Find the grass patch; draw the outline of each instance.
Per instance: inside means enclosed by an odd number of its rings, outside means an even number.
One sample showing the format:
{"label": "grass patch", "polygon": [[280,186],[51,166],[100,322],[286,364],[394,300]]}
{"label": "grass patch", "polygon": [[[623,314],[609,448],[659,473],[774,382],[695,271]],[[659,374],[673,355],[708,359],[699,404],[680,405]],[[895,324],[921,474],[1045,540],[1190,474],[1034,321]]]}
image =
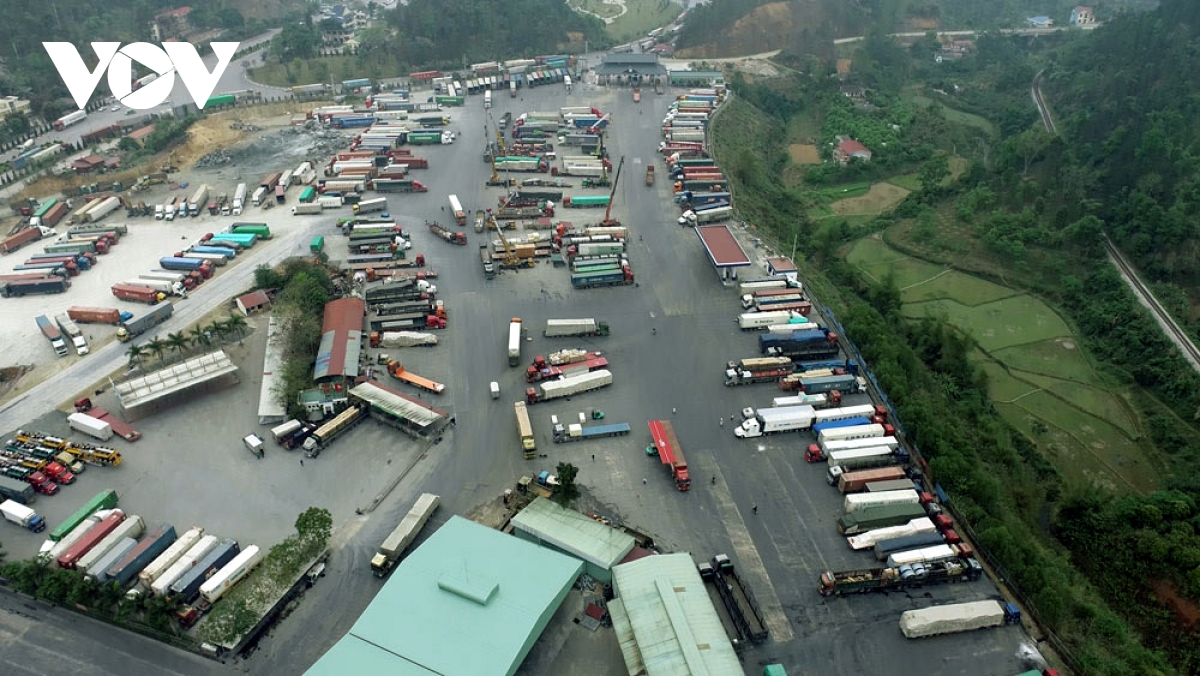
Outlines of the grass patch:
{"label": "grass patch", "polygon": [[821,122],[815,106],[793,116],[788,119],[785,129],[786,140],[791,143],[811,144],[821,137]]}
{"label": "grass patch", "polygon": [[1076,349],[1074,341],[1069,338],[1058,338],[1047,341],[1016,346],[992,352],[992,356],[1002,361],[1011,368],[1061,379],[1085,383],[1094,382],[1097,376],[1084,356]]}
{"label": "grass patch", "polygon": [[951,270],[919,285],[906,288],[901,287],[901,297],[903,302],[912,303],[940,299],[952,299],[961,305],[976,306],[1019,295],[1013,289],[995,284],[973,276]]}
{"label": "grass patch", "polygon": [[792,163],[799,165],[815,165],[820,163],[820,156],[816,146],[809,144],[790,144],[788,147],[788,154]]}
{"label": "grass patch", "polygon": [[285,63],[271,61],[257,68],[251,69],[247,75],[252,81],[265,85],[284,87],[330,81],[341,81],[360,77],[381,78],[390,78],[407,71],[407,67],[391,59],[382,59],[360,60],[358,56],[344,55],[336,55],[303,61],[297,60]]}
{"label": "grass patch", "polygon": [[956,109],[937,99],[931,98],[912,90],[907,90],[902,96],[907,100],[923,107],[940,106],[947,121],[979,129],[993,138],[999,135],[995,125],[983,117]]}
{"label": "grass patch", "polygon": [[620,5],[607,4],[599,0],[568,0],[568,6],[578,11],[582,9],[597,15],[606,20],[605,33],[618,43],[646,37],[651,30],[668,25],[683,11],[683,6],[673,0],[624,0],[624,14]]}
{"label": "grass patch", "polygon": [[956,326],[968,333],[984,349],[988,351],[1070,335],[1070,330],[1060,317],[1042,302],[1026,295],[1020,295],[976,306],[969,306],[952,299],[945,299],[907,304],[903,308],[904,315],[916,318],[929,315],[945,315]]}

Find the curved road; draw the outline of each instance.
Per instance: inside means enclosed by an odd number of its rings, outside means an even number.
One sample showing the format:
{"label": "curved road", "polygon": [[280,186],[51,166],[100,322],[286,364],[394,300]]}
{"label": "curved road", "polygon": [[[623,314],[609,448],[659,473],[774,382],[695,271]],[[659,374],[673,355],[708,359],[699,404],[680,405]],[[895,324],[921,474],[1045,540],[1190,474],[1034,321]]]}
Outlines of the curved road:
{"label": "curved road", "polygon": [[1041,83],[1044,72],[1044,68],[1036,74],[1031,87],[1031,95],[1036,106],[1037,106],[1041,120],[1047,132],[1053,135],[1058,135],[1057,129],[1043,96],[1041,88]]}

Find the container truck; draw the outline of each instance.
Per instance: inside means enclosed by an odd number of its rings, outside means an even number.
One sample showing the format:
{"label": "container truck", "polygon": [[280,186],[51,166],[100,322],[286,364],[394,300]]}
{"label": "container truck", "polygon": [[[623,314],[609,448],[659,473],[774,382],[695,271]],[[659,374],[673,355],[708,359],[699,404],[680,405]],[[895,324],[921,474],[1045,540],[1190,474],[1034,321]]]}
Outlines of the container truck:
{"label": "container truck", "polygon": [[585,426],[580,424],[572,424],[566,425],[558,424],[554,426],[554,443],[562,443],[592,440],[626,435],[630,433],[631,429],[630,425],[626,423]]}
{"label": "container truck", "polygon": [[325,206],[320,203],[301,203],[293,206],[291,211],[293,215],[318,215],[323,213]]}
{"label": "container truck", "polygon": [[140,284],[135,285],[125,284],[117,284],[110,287],[114,296],[123,300],[148,303],[153,304],[160,302],[160,292],[148,286]]}
{"label": "container truck", "polygon": [[723,221],[727,220],[733,216],[733,208],[730,206],[722,206],[716,208],[698,211],[691,209],[684,212],[677,220],[679,225],[694,227],[698,225]]}
{"label": "container truck", "polygon": [[926,516],[925,507],[919,504],[899,504],[895,505],[887,505],[858,511],[854,513],[845,515],[838,520],[837,525],[839,533],[846,536],[855,535],[877,528],[902,524],[917,517]]}
{"label": "container truck", "polygon": [[201,184],[191,196],[188,202],[189,213],[193,216],[198,215],[202,209],[206,208],[209,192],[209,186]]}
{"label": "container truck", "polygon": [[96,546],[125,520],[125,514],[117,508],[91,528],[80,538],[56,559],[57,564],[63,569],[74,570],[79,560]]}
{"label": "container truck", "polygon": [[144,315],[122,322],[117,334],[118,339],[122,342],[126,342],[169,319],[173,313],[173,304],[164,301],[157,304]]}
{"label": "container truck", "polygon": [[1005,624],[1020,624],[1020,611],[1014,604],[1008,603],[1003,604],[994,600],[982,601],[935,606],[918,610],[905,611],[900,618],[900,629],[907,638],[920,638],[1001,626]]}
{"label": "container truck", "polygon": [[351,406],[317,428],[303,443],[303,449],[306,457],[315,458],[319,456],[320,452],[330,444],[343,433],[351,428],[365,417],[367,413],[367,407]]}
{"label": "container truck", "polygon": [[737,320],[739,326],[743,331],[758,330],[766,330],[769,326],[786,324],[793,320],[800,320],[804,317],[800,313],[791,311],[773,311],[769,312],[759,312],[745,313],[739,316]]}
{"label": "container truck", "polygon": [[104,572],[105,580],[114,580],[120,587],[125,587],[136,579],[138,574],[170,547],[176,540],[176,533],[173,526],[166,524],[161,524],[149,530],[146,536],[125,554],[113,562]]}
{"label": "container truck", "polygon": [[[246,183],[239,183],[235,191],[234,196],[227,215],[232,215],[236,216],[241,214],[244,208],[247,192]],[[223,209],[223,214],[227,213]]]}
{"label": "container truck", "polygon": [[46,527],[45,520],[32,509],[19,502],[6,498],[0,505],[0,511],[5,519],[10,522],[36,533],[44,531]]}
{"label": "container truck", "polygon": [[951,560],[927,564],[914,564],[891,568],[878,568],[835,572],[829,571],[821,574],[819,590],[823,596],[838,596],[846,594],[910,589],[936,583],[978,581],[982,576],[982,566],[972,558],[964,561]]}
{"label": "container truck", "polygon": [[388,372],[395,378],[401,381],[435,394],[439,394],[443,393],[446,385],[415,374],[408,370],[398,361],[393,360],[387,364]]}
{"label": "container truck", "polygon": [[61,331],[71,342],[78,355],[82,356],[89,353],[89,348],[85,339],[81,331],[65,312],[55,316],[55,321]]}
{"label": "container truck", "polygon": [[741,425],[734,429],[734,433],[737,438],[756,438],[764,435],[785,432],[803,431],[810,428],[814,419],[815,409],[811,406],[796,406],[792,407],[766,408],[758,409],[753,416],[743,421]]}
{"label": "container truck", "polygon": [[710,581],[715,586],[741,637],[756,643],[765,640],[769,634],[761,611],[751,591],[736,570],[731,559],[725,554],[717,554],[710,563],[701,564],[697,567],[702,578]]}
{"label": "container truck", "polygon": [[[508,362],[510,367],[514,367],[520,364],[520,356],[522,337],[522,324],[520,318],[513,318],[510,322],[509,327],[507,348]],[[535,403],[531,401],[528,403]]]}
{"label": "container truck", "polygon": [[372,189],[378,192],[407,193],[414,192],[427,192],[429,188],[419,181],[410,179],[391,179],[377,178],[372,181]]}
{"label": "container truck", "polygon": [[203,535],[168,568],[149,584],[149,590],[156,596],[166,596],[173,584],[186,574],[190,570],[204,557],[218,545],[218,538],[213,535]]}
{"label": "container truck", "polygon": [[202,583],[199,589],[200,600],[196,608],[198,612],[205,612],[222,597],[231,588],[247,576],[265,558],[266,552],[256,545],[251,545],[236,555],[231,561]]}
{"label": "container truck", "polygon": [[[219,254],[203,253],[193,250],[186,253],[187,257],[203,261],[207,261],[215,267],[222,267],[227,264],[229,258],[224,254]],[[168,293],[168,291],[162,291],[162,288],[155,284],[154,286],[164,293]],[[174,289],[170,289],[170,285],[167,286],[171,293],[177,293]],[[186,252],[179,252],[181,255]]]}
{"label": "container truck", "polygon": [[356,215],[380,211],[384,211],[388,209],[387,199],[382,197],[362,201],[353,206],[353,213]]}
{"label": "container truck", "polygon": [[61,131],[69,126],[79,123],[87,117],[87,113],[82,110],[76,110],[55,120],[53,124],[56,131]]}
{"label": "container truck", "polygon": [[905,490],[899,490],[871,493],[869,492],[846,494],[843,501],[843,509],[846,514],[850,514],[889,505],[906,504],[921,504],[921,495],[912,487]]}
{"label": "container truck", "polygon": [[93,406],[89,398],[85,397],[75,402],[76,413],[83,413],[97,420],[109,425],[113,433],[130,442],[135,442],[141,438],[141,433],[103,408]]}
{"label": "container truck", "polygon": [[137,573],[138,587],[149,591],[152,583],[160,577],[173,566],[202,539],[205,530],[201,527],[193,527],[177,538],[159,555]]}
{"label": "container truck", "polygon": [[198,594],[202,584],[231,561],[240,553],[240,548],[237,542],[231,539],[226,539],[216,544],[213,549],[197,560],[195,564],[171,584],[167,595],[173,600],[178,600],[186,605],[192,603]]}
{"label": "container truck", "polygon": [[663,420],[653,420],[648,423],[653,444],[647,448],[647,455],[656,455],[670,474],[678,491],[690,491],[690,475],[685,457],[676,435],[670,422]]}
{"label": "container truck", "polygon": [[413,507],[381,545],[379,550],[372,558],[370,563],[373,574],[377,577],[384,577],[394,566],[404,552],[413,542],[440,504],[440,497],[426,492],[419,497]]}
{"label": "container truck", "polygon": [[526,459],[532,459],[536,457],[536,442],[528,414],[526,402],[514,402],[514,409],[518,433],[523,451],[523,457]]}
{"label": "container truck", "polygon": [[761,358],[751,358],[727,362],[725,370],[725,386],[735,386],[757,383],[774,382],[794,372],[794,365],[790,358],[784,357],[765,357]]}
{"label": "container truck", "polygon": [[[866,446],[826,452],[824,456],[828,458],[828,466],[831,471],[827,475],[827,482],[831,485],[836,485],[843,474],[857,470],[862,470],[887,466],[897,464],[901,459],[890,446],[881,445],[877,446]],[[809,460],[811,454],[806,451],[806,461],[815,462],[820,459]]]}
{"label": "container truck", "polygon": [[969,548],[964,549],[957,545],[951,545],[942,543],[920,548],[894,552],[886,557],[886,566],[891,567],[921,563],[934,563],[940,561],[969,558],[971,553]]}
{"label": "container truck", "polygon": [[42,334],[48,341],[57,356],[62,357],[68,354],[66,344],[58,328],[44,315],[39,315],[35,319],[37,325]]}
{"label": "container truck", "polygon": [[35,499],[35,492],[32,486],[27,483],[8,476],[0,476],[0,497],[22,504],[27,504],[32,503]]}
{"label": "container truck", "polygon": [[97,419],[83,413],[73,413],[68,416],[68,425],[74,430],[88,435],[105,442],[113,437],[113,429],[108,423]]}
{"label": "container truck", "polygon": [[601,336],[609,336],[609,327],[607,323],[593,318],[584,319],[551,319],[547,320],[544,336],[549,337]]}
{"label": "container truck", "polygon": [[873,548],[876,559],[884,562],[893,554],[913,550],[917,550],[931,546],[944,544],[944,539],[941,533],[934,530],[930,531],[900,536],[877,541]]}
{"label": "container truck", "polygon": [[92,572],[97,563],[99,563],[112,548],[125,538],[136,538],[140,536],[144,528],[144,522],[140,516],[132,515],[122,520],[112,530],[76,561],[75,569],[85,574]]}
{"label": "container truck", "polygon": [[612,373],[606,369],[597,371],[582,373],[566,377],[561,380],[546,382],[526,388],[526,400],[528,404],[532,404],[575,395],[601,388],[612,384]]}
{"label": "container truck", "polygon": [[93,207],[83,214],[84,222],[94,222],[99,220],[108,214],[120,208],[121,204],[120,199],[115,196],[110,196],[100,201],[95,207]]}
{"label": "container truck", "polygon": [[860,550],[873,548],[877,544],[885,540],[926,533],[939,532],[932,518],[926,516],[913,519],[903,524],[874,529],[857,535],[846,538],[852,550]]}
{"label": "container truck", "polygon": [[868,485],[873,483],[900,480],[911,481],[906,478],[905,471],[900,467],[883,467],[843,473],[839,477],[837,483],[838,490],[844,494],[865,490]]}
{"label": "container truck", "polygon": [[865,489],[867,493],[876,493],[901,490],[919,490],[915,482],[911,479],[905,478],[888,480],[874,481],[867,483]]}
{"label": "container truck", "polygon": [[852,440],[874,438],[880,438],[894,435],[894,428],[887,424],[867,424],[823,430],[818,436],[818,444],[824,449],[829,442],[835,441]]}
{"label": "container truck", "polygon": [[70,287],[70,281],[53,273],[40,279],[35,279],[8,281],[0,282],[0,296],[7,297],[21,297],[27,295],[54,293],[61,293]]}
{"label": "container truck", "polygon": [[159,263],[161,268],[174,271],[199,271],[206,278],[212,277],[212,265],[204,261],[197,259],[185,257],[176,257],[172,256],[160,258]]}
{"label": "container truck", "polygon": [[859,378],[852,374],[836,374],[828,376],[810,377],[801,378],[794,386],[794,388],[806,394],[816,394],[829,393],[835,391],[845,394],[855,393],[862,390]]}
{"label": "container truck", "polygon": [[63,537],[47,549],[45,543],[38,555],[39,562],[49,563],[55,561],[83,537],[104,518],[110,515],[111,510],[101,510],[81,521]]}
{"label": "container truck", "polygon": [[122,538],[117,542],[96,562],[89,568],[85,578],[103,584],[107,579],[107,570],[114,562],[121,558],[138,544],[135,538],[126,536]]}

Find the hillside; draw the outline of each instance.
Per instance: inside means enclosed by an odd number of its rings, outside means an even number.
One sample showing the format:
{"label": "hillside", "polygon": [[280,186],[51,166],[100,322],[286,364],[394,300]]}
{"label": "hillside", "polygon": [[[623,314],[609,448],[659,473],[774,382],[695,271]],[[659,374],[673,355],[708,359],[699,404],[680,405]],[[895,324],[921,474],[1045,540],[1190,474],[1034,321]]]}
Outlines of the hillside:
{"label": "hillside", "polygon": [[775,2],[746,2],[742,0],[714,0],[710,4],[694,9],[686,19],[681,33],[677,55],[682,58],[716,58],[758,53],[778,49],[786,49],[792,52],[832,56],[833,37],[861,32],[865,24],[866,15],[855,4],[839,0],[787,0]]}

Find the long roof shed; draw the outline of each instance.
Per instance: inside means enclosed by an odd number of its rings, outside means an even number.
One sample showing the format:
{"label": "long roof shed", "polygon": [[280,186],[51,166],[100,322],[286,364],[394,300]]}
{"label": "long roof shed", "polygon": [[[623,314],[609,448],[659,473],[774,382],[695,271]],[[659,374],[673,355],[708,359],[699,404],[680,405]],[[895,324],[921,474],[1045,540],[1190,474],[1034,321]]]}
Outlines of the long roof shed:
{"label": "long roof shed", "polygon": [[564,508],[545,498],[538,497],[511,520],[516,535],[583,560],[585,564],[585,572],[600,582],[610,582],[612,568],[623,560],[635,546],[634,538],[612,527],[596,521],[576,511]]}
{"label": "long roof shed", "polygon": [[353,401],[360,401],[369,405],[372,415],[386,424],[422,435],[441,429],[439,423],[450,418],[446,412],[431,406],[420,400],[371,381],[364,381],[350,390],[349,395]]}
{"label": "long roof shed", "polygon": [[352,379],[359,375],[359,358],[361,349],[363,321],[366,306],[363,299],[350,297],[329,302],[325,305],[322,327],[322,335],[314,369],[314,381],[319,382],[329,379],[341,377]]}
{"label": "long roof shed", "polygon": [[210,383],[228,374],[236,373],[238,368],[222,349],[210,353],[198,356],[153,372],[147,375],[124,381],[115,385],[114,390],[123,408],[128,411]]}
{"label": "long roof shed", "polygon": [[723,277],[727,277],[731,269],[751,266],[751,261],[727,225],[707,225],[694,228],[700,240],[711,263],[721,272]]}
{"label": "long roof shed", "polygon": [[741,665],[694,563],[687,552],[642,558],[613,568],[614,599],[608,605],[614,628],[629,673],[650,676],[675,676],[744,673]]}
{"label": "long roof shed", "polygon": [[395,676],[511,676],[518,668],[567,595],[584,566],[578,560],[455,516],[410,554],[392,572],[389,580],[346,635],[305,673],[309,676],[344,676],[348,674],[380,673]]}

